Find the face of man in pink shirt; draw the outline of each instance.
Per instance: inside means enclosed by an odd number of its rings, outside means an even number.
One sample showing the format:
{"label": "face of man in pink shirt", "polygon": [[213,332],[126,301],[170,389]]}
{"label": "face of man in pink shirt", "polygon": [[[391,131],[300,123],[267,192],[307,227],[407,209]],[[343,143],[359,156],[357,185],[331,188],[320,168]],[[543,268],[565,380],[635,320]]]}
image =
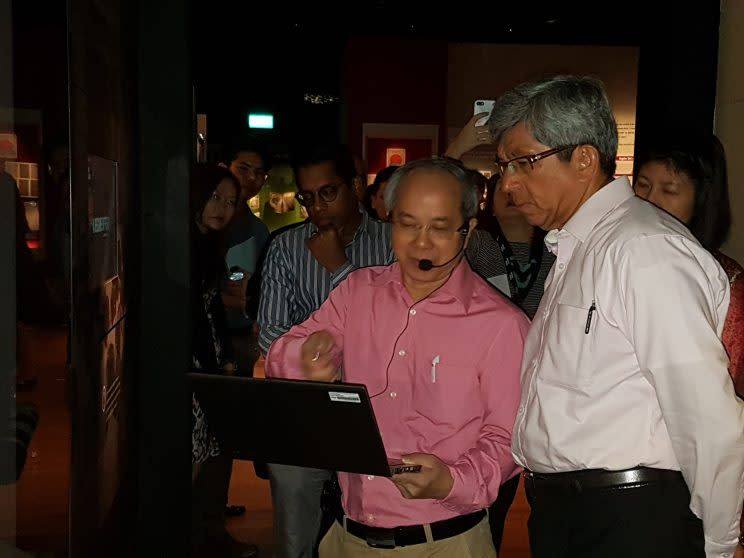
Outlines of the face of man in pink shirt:
{"label": "face of man in pink shirt", "polygon": [[[464,220],[462,213],[462,187],[456,178],[448,173],[440,171],[417,170],[406,176],[398,187],[395,203],[391,216],[393,224],[392,237],[393,250],[400,266],[404,283],[408,290],[418,290],[428,285],[445,282],[460,261],[471,232],[477,223],[476,219]],[[435,265],[446,264],[426,271],[419,268],[419,262],[423,259],[428,259]],[[459,232],[464,225],[468,228],[466,235]]]}

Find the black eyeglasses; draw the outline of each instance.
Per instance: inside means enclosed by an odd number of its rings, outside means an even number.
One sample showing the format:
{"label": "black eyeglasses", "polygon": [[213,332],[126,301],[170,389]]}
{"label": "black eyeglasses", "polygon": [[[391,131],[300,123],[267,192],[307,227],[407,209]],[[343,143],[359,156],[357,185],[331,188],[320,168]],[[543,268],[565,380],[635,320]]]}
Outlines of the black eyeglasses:
{"label": "black eyeglasses", "polygon": [[452,239],[458,234],[464,236],[468,234],[469,230],[469,226],[467,222],[454,229],[450,227],[440,225],[434,226],[431,224],[424,225],[411,222],[404,222],[397,220],[393,220],[392,225],[404,235],[413,238],[417,238],[422,230],[427,231],[431,238],[437,240],[444,241]]}
{"label": "black eyeglasses", "polygon": [[313,206],[316,194],[320,200],[325,203],[332,203],[337,197],[340,185],[342,184],[330,184],[320,188],[317,192],[313,193],[313,192],[300,191],[295,194],[295,197],[300,204],[306,207]]}
{"label": "black eyeglasses", "polygon": [[569,145],[550,149],[536,154],[516,157],[508,161],[502,162],[497,159],[494,162],[498,168],[501,176],[514,175],[519,171],[529,169],[530,171],[534,169],[534,163],[545,158],[569,149],[574,149],[576,145]]}

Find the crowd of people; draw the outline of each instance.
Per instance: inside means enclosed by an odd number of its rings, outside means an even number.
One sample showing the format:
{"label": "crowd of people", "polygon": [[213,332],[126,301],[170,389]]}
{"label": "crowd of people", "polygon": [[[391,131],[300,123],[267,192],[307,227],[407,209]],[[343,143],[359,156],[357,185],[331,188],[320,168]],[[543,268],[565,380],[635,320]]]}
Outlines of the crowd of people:
{"label": "crowd of people", "polygon": [[[257,145],[237,145],[221,164],[201,163],[192,172],[193,367],[215,373],[248,375],[261,354],[268,377],[366,384],[380,431],[390,456],[421,469],[384,478],[269,463],[277,551],[281,558],[496,556],[502,541],[504,522],[522,476],[530,506],[529,534],[532,557],[741,557],[740,524],[744,494],[744,408],[736,393],[744,394],[744,284],[741,265],[720,252],[732,226],[724,150],[717,138],[675,134],[656,143],[637,164],[634,177],[616,176],[617,125],[602,83],[587,76],[557,76],[518,85],[498,98],[491,113],[474,115],[442,155],[380,170],[369,187],[353,155],[344,146],[312,145],[293,158],[297,202],[307,210],[307,221],[271,234],[246,205],[270,176],[271,158]],[[256,556],[257,547],[236,542],[224,529],[232,455],[209,430],[209,420],[193,397],[194,556]],[[485,205],[478,189],[482,176],[459,162],[464,153],[486,143],[496,147],[495,174],[487,183]],[[340,486],[340,500],[332,510],[321,508],[321,496],[329,483]]]}

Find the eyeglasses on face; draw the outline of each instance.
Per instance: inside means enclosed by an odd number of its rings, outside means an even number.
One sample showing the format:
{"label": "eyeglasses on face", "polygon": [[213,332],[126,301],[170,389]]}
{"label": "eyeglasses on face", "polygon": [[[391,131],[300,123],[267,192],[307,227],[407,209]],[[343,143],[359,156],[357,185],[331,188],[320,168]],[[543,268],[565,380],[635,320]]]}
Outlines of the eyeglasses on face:
{"label": "eyeglasses on face", "polygon": [[454,238],[459,234],[465,236],[469,230],[467,223],[464,223],[460,226],[455,228],[442,224],[431,224],[424,225],[404,220],[393,219],[392,223],[393,227],[401,234],[413,239],[418,237],[421,231],[427,231],[432,240],[446,241]]}
{"label": "eyeglasses on face", "polygon": [[573,149],[578,146],[572,145],[554,148],[535,154],[516,157],[510,160],[503,162],[497,159],[494,161],[502,178],[503,177],[516,174],[518,172],[528,172],[533,170],[536,162],[569,149]]}
{"label": "eyeglasses on face", "polygon": [[315,202],[316,195],[322,202],[329,204],[337,198],[340,184],[329,184],[322,187],[316,192],[300,191],[295,194],[295,197],[300,204],[306,207],[312,206]]}

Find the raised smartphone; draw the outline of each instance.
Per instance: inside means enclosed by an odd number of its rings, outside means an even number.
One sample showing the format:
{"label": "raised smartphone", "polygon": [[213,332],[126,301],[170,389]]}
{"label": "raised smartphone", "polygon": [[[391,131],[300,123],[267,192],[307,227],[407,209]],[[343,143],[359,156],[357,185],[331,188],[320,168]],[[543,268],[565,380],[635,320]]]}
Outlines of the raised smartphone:
{"label": "raised smartphone", "polygon": [[481,99],[475,101],[474,106],[474,110],[473,114],[488,113],[488,116],[482,117],[476,122],[476,126],[480,126],[485,125],[489,117],[495,103],[495,100],[485,100]]}

